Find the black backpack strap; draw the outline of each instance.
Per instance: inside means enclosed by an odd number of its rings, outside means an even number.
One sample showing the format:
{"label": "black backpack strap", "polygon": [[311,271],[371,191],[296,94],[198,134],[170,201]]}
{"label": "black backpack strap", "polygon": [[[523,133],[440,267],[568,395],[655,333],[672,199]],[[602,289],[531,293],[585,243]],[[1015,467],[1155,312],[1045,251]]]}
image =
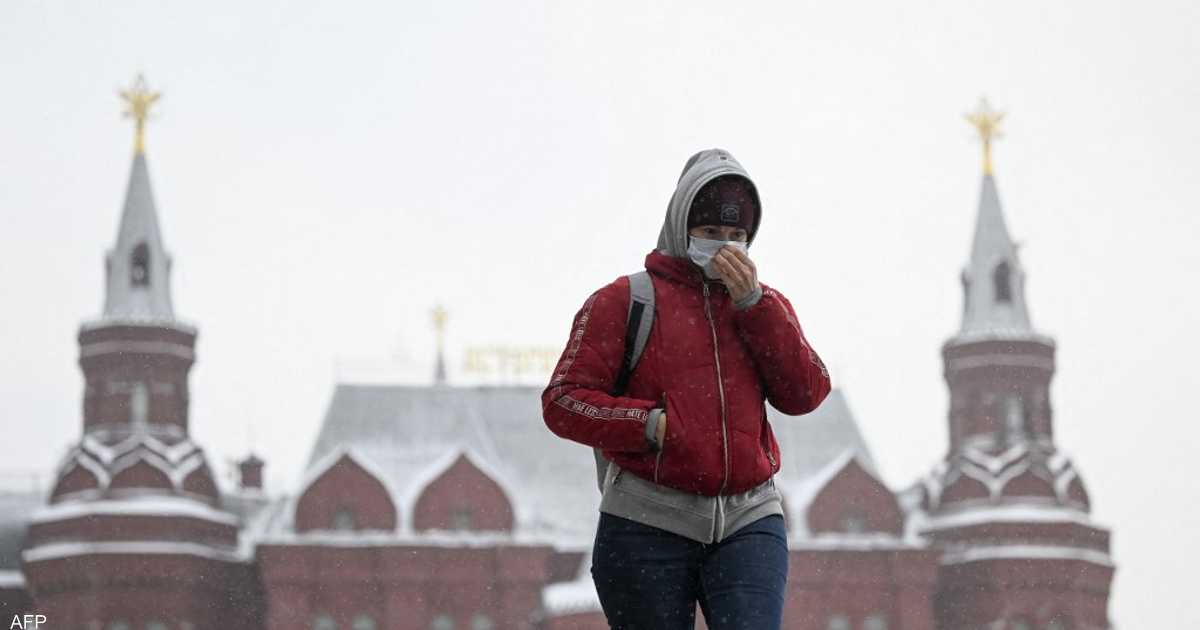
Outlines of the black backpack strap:
{"label": "black backpack strap", "polygon": [[627,387],[630,376],[644,350],[653,324],[655,305],[653,284],[648,272],[643,271],[628,275],[631,295],[625,338],[623,361],[615,383],[612,395],[616,396],[623,395]]}
{"label": "black backpack strap", "polygon": [[[653,323],[655,311],[654,288],[648,272],[642,271],[628,275],[631,295],[625,335],[623,361],[610,395],[619,396],[624,395],[631,374],[645,348]],[[602,494],[609,461],[603,457],[601,449],[594,448],[599,488]]]}

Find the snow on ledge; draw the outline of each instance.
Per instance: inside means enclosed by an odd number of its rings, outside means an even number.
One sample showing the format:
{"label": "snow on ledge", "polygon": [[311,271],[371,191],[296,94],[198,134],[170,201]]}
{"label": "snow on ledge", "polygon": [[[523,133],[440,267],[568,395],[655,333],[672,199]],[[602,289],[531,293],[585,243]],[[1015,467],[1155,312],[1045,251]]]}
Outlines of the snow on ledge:
{"label": "snow on ledge", "polygon": [[990,560],[1078,560],[1110,568],[1114,566],[1110,554],[1092,549],[1052,546],[1013,544],[982,547],[973,547],[945,553],[941,560],[941,564],[948,565]]}
{"label": "snow on ledge", "polygon": [[1073,523],[1090,527],[1098,527],[1088,515],[1074,509],[1058,507],[1022,505],[1009,505],[972,508],[948,515],[926,516],[919,526],[919,532],[982,525],[993,523],[1028,522],[1043,523]]}
{"label": "snow on ledge", "polygon": [[542,606],[547,616],[559,616],[571,614],[594,612],[601,612],[602,608],[593,582],[589,579],[577,579],[573,581],[556,583],[544,587],[542,593]]}
{"label": "snow on ledge", "polygon": [[23,589],[27,586],[22,572],[14,570],[4,570],[0,572],[0,589]]}
{"label": "snow on ledge", "polygon": [[888,533],[874,532],[852,533],[830,532],[812,535],[788,537],[788,550],[851,551],[900,550],[918,550],[928,548],[929,542],[918,539],[909,540]]}
{"label": "snow on ledge", "polygon": [[256,541],[257,545],[313,546],[339,548],[414,546],[453,548],[483,548],[499,546],[549,546],[559,548],[553,534],[545,532],[535,532],[483,530],[456,530],[430,529],[418,532],[375,530],[338,531],[334,530],[315,530],[302,533],[288,532],[264,535]]}
{"label": "snow on ledge", "polygon": [[81,330],[91,330],[116,326],[149,327],[174,329],[185,333],[196,334],[197,330],[195,324],[176,318],[164,318],[146,314],[130,313],[129,314],[108,316],[102,315],[94,319],[88,320],[81,324]]}
{"label": "snow on ledge", "polygon": [[31,548],[24,551],[21,556],[26,563],[85,555],[108,554],[153,555],[186,555],[231,562],[240,562],[248,560],[240,556],[235,551],[212,547],[203,544],[174,541],[121,541],[119,542],[82,542],[52,543]]}
{"label": "snow on ledge", "polygon": [[218,510],[194,500],[180,497],[155,496],[124,500],[70,501],[46,506],[36,511],[30,519],[30,523],[40,523],[92,516],[108,515],[121,516],[150,516],[195,518],[234,526],[238,526],[238,518],[233,514]]}

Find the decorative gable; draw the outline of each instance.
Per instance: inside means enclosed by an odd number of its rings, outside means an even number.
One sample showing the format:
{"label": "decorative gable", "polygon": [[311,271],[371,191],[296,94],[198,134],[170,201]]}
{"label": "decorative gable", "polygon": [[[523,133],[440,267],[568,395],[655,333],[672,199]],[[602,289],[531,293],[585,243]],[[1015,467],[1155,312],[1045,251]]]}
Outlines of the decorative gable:
{"label": "decorative gable", "polygon": [[295,528],[297,532],[316,530],[374,530],[395,531],[398,521],[397,510],[390,491],[382,480],[360,456],[348,451],[335,451],[322,465],[315,468],[301,494],[295,509]]}
{"label": "decorative gable", "polygon": [[903,531],[903,516],[896,498],[890,489],[861,465],[856,457],[846,458],[844,463],[814,496],[808,507],[806,515],[808,529],[812,534],[831,533],[886,533],[900,536]]}
{"label": "decorative gable", "polygon": [[513,505],[508,493],[494,475],[486,472],[484,467],[474,461],[467,451],[462,451],[453,459],[452,463],[431,480],[420,492],[413,509],[413,529],[417,531],[432,529],[484,531],[513,531],[515,522]]}

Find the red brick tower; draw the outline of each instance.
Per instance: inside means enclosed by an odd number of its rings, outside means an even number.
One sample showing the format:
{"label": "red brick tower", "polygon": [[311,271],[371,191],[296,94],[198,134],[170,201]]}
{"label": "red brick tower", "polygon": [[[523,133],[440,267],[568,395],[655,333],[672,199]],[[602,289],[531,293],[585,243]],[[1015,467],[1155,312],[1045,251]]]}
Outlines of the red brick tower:
{"label": "red brick tower", "polygon": [[117,240],[106,259],[106,297],[102,316],[80,326],[80,365],[85,379],[82,437],[61,462],[48,504],[33,516],[21,559],[35,607],[56,627],[89,628],[240,628],[246,622],[231,615],[248,607],[232,606],[249,587],[250,567],[238,554],[238,518],[221,507],[220,495],[204,453],[188,436],[188,375],[194,360],[195,328],[175,318],[169,285],[171,261],[163,245],[141,136],[147,109],[157,99],[140,78],[132,89],[122,94],[137,125],[137,143]]}
{"label": "red brick tower", "polygon": [[963,272],[964,308],[961,329],[943,345],[944,373],[950,392],[949,426],[950,447],[945,459],[923,483],[921,532],[943,551],[935,606],[941,629],[1078,630],[1084,628],[1108,628],[1107,603],[1114,567],[1109,555],[1109,531],[1091,522],[1089,498],[1079,473],[1054,444],[1049,388],[1055,369],[1055,341],[1033,330],[1024,298],[1025,273],[1004,220],[990,161],[990,141],[1002,116],[982,104],[979,112],[968,117],[980,131],[985,153],[984,175],[971,256]]}

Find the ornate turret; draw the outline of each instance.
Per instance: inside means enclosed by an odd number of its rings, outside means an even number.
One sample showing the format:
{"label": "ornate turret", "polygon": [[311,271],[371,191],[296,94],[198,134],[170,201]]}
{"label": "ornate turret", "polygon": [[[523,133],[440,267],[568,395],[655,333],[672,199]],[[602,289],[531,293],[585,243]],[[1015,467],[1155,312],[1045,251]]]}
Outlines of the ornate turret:
{"label": "ornate turret", "polygon": [[[120,93],[136,123],[135,152],[116,242],[106,255],[106,295],[101,317],[83,324],[79,332],[80,366],[84,373],[83,438],[67,461],[52,499],[86,488],[129,487],[173,493],[184,492],[215,504],[217,489],[202,452],[188,438],[189,373],[194,360],[195,328],[175,318],[169,285],[170,259],[163,243],[145,155],[144,127],[151,105],[159,99],[140,76],[131,88]],[[141,469],[136,481],[123,482],[116,478],[128,469]]]}
{"label": "ornate turret", "polygon": [[963,308],[961,327],[943,346],[945,374],[951,392],[950,445],[952,455],[970,448],[991,452],[1031,442],[1051,447],[1052,432],[1048,391],[1054,368],[1054,340],[1036,332],[1031,324],[1025,297],[1025,273],[1018,256],[1018,247],[1008,231],[996,186],[990,150],[1003,114],[993,111],[984,100],[976,113],[967,116],[978,131],[984,147],[984,170],[970,257],[962,272]]}
{"label": "ornate turret", "polygon": [[[1077,470],[1055,446],[1049,388],[1055,369],[1055,341],[1033,329],[1025,297],[1025,273],[1004,218],[993,171],[991,148],[1003,116],[982,102],[979,109],[966,117],[976,127],[984,147],[983,178],[970,257],[962,273],[963,307],[961,327],[943,346],[944,374],[950,393],[949,427],[950,441],[946,459],[921,483],[922,515],[918,529],[944,550],[939,595],[942,627],[1107,627],[1106,597],[1112,573],[1108,531],[1090,522],[1090,500]],[[1072,592],[1071,598],[1056,599],[1052,593]]]}
{"label": "ornate turret", "polygon": [[[233,596],[224,589],[242,589],[249,574],[238,554],[238,517],[225,509],[205,454],[188,436],[188,374],[193,363],[196,329],[175,319],[169,286],[170,260],[163,244],[144,151],[144,128],[150,106],[159,99],[139,76],[133,87],[121,93],[136,124],[135,153],[116,242],[107,254],[105,302],[101,316],[80,326],[80,365],[85,377],[82,437],[62,461],[48,504],[33,516],[21,558],[38,611],[48,611],[56,623],[72,627],[154,627],[169,622],[172,627],[216,627],[217,604]],[[243,627],[238,614],[229,627]]]}

